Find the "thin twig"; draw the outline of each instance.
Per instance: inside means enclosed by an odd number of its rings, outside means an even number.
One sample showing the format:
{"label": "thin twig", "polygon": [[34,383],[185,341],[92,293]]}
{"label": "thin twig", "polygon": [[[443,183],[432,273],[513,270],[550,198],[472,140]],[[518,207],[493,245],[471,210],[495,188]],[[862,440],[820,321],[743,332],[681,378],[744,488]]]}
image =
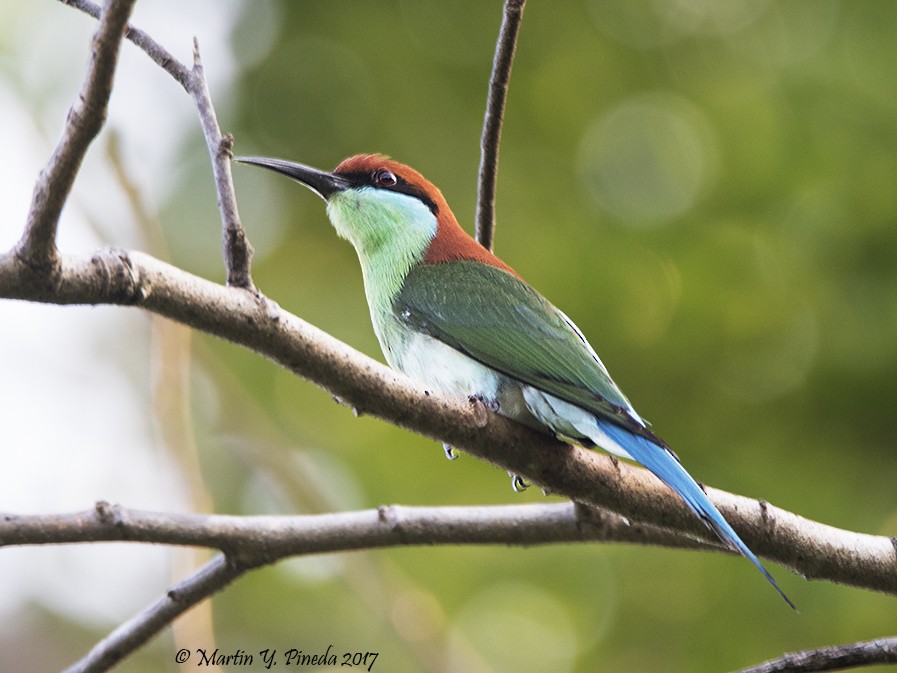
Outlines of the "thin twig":
{"label": "thin twig", "polygon": [[[187,91],[190,70],[146,33],[138,28],[128,25],[125,37],[143,51],[161,68],[175,79]],[[90,0],[58,0],[65,4],[81,11],[96,19],[100,16],[101,10],[100,6]]]}
{"label": "thin twig", "polygon": [[193,58],[194,62],[189,81],[188,90],[198,111],[207,146],[211,157],[219,210],[222,222],[223,252],[227,275],[227,286],[255,291],[251,276],[251,260],[253,249],[246,236],[240,221],[231,170],[233,138],[230,134],[222,136],[208,88],[200,55],[198,40],[194,38]]}
{"label": "thin twig", "polygon": [[[190,70],[180,62],[146,33],[132,26],[127,26],[126,37],[175,79],[191,97],[197,110],[211,160],[222,227],[222,244],[228,285],[256,292],[251,277],[251,259],[253,250],[240,221],[231,171],[231,163],[233,138],[229,135],[223,135],[219,127],[204,72],[197,41],[194,37],[193,50],[193,66]],[[100,7],[89,0],[59,0],[95,18],[100,15]]]}
{"label": "thin twig", "polygon": [[25,263],[36,268],[42,268],[51,282],[58,262],[56,242],[59,218],[81,164],[90,144],[99,133],[105,122],[120,46],[135,0],[108,0],[99,15],[99,25],[92,39],[90,63],[78,98],[70,108],[61,138],[47,165],[41,173],[35,186],[23,236],[16,247],[15,254]]}
{"label": "thin twig", "polygon": [[485,247],[491,250],[493,246],[495,223],[495,200],[499,150],[501,130],[512,64],[516,48],[517,37],[526,0],[506,0],[504,6],[503,19],[496,47],[489,87],[481,141],[481,156],[478,175],[478,192],[476,222],[476,238]]}
{"label": "thin twig", "polygon": [[178,617],[192,607],[229,584],[248,569],[222,554],[214,558],[194,573],[167,591],[163,596],[141,610],[133,617],[120,625],[91,649],[86,656],[64,671],[64,673],[101,673],[107,671],[148,641]]}
{"label": "thin twig", "polygon": [[282,516],[241,516],[162,513],[134,510],[100,501],[92,510],[70,514],[0,516],[0,546],[118,541],[207,547],[222,550],[248,565],[273,562],[284,557],[386,547],[446,544],[465,545],[499,544],[513,546],[527,546],[567,542],[609,542],[642,544],[691,549],[724,549],[654,526],[628,522],[622,516],[569,503],[481,506],[408,507],[396,505],[351,512]]}
{"label": "thin twig", "polygon": [[897,663],[897,636],[874,640],[820,648],[787,654],[780,658],[768,661],[754,667],[743,669],[738,673],[814,673],[824,671],[842,670],[855,667]]}

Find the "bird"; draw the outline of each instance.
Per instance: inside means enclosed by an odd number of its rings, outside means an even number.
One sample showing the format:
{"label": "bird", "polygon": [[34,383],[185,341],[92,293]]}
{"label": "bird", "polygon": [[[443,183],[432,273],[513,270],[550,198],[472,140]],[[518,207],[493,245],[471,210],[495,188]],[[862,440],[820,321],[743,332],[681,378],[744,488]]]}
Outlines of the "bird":
{"label": "bird", "polygon": [[514,269],[471,237],[459,224],[440,190],[416,170],[381,154],[361,154],[344,159],[331,173],[282,159],[252,156],[236,157],[236,161],[269,169],[299,182],[325,200],[327,215],[339,236],[351,242],[358,255],[373,327],[387,362],[393,368],[444,393],[479,399],[503,416],[587,448],[598,447],[614,455],[640,463],[674,491],[726,546],[750,560],[792,609],[794,605],[684,467],[668,445],[652,431],[608,373],[606,367],[574,322],[533,288]]}

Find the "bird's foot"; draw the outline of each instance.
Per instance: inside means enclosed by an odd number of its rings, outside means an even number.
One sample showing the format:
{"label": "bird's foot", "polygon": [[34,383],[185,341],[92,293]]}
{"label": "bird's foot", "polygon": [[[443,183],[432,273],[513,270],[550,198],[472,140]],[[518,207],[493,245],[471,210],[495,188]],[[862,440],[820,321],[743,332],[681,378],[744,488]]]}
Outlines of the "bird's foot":
{"label": "bird's foot", "polygon": [[486,399],[483,395],[478,393],[469,396],[468,398],[471,404],[481,404],[489,408],[492,412],[497,413],[500,411],[500,404],[497,399]]}
{"label": "bird's foot", "polygon": [[511,478],[513,492],[522,492],[526,490],[529,486],[522,477],[518,475],[508,471],[508,474]]}
{"label": "bird's foot", "polygon": [[456,454],[454,448],[450,445],[444,442],[442,445],[446,458],[451,461],[458,459],[458,454]]}

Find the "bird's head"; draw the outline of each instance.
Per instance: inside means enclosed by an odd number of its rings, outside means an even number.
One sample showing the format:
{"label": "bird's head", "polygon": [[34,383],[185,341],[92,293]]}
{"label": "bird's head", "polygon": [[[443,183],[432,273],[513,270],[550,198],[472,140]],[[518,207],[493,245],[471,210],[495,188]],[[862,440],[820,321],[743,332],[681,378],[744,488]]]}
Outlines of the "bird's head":
{"label": "bird's head", "polygon": [[301,183],[322,197],[327,202],[327,213],[338,234],[353,243],[364,267],[385,247],[411,264],[417,262],[435,263],[464,259],[473,260],[496,266],[514,274],[513,270],[474,240],[459,225],[440,190],[413,168],[379,154],[363,154],[347,158],[330,173],[304,165],[278,159],[257,157],[238,157],[237,161],[267,168],[285,175]]}
{"label": "bird's head", "polygon": [[327,202],[327,213],[337,232],[353,244],[361,257],[368,257],[384,246],[412,246],[419,254],[425,252],[437,232],[440,215],[454,219],[441,191],[414,169],[379,154],[366,154],[351,157],[340,163],[333,172],[326,172],[301,164],[271,158],[241,157],[238,161],[268,168],[292,178],[321,196]]}

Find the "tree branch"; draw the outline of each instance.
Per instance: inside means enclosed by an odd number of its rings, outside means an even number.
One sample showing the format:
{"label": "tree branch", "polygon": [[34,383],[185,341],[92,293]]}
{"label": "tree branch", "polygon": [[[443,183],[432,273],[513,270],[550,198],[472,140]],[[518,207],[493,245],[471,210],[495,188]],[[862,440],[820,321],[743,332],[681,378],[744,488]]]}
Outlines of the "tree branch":
{"label": "tree branch", "polygon": [[[233,137],[229,135],[222,135],[205,77],[198,42],[194,37],[193,52],[193,68],[189,69],[142,30],[128,25],[125,36],[175,79],[191,97],[197,110],[212,164],[218,206],[222,223],[222,242],[227,278],[227,285],[255,292],[255,288],[251,278],[251,259],[253,250],[240,221],[231,170]],[[97,19],[101,14],[101,8],[89,0],[59,0]]]}
{"label": "tree branch", "polygon": [[[124,36],[143,51],[161,68],[175,79],[187,91],[190,75],[190,70],[173,57],[173,55],[161,46],[146,33],[138,28],[128,25]],[[58,0],[62,3],[79,10],[96,19],[100,18],[101,10],[100,6],[90,0]]]}
{"label": "tree branch", "polygon": [[475,231],[477,240],[487,249],[492,250],[495,225],[495,199],[499,149],[501,130],[512,65],[516,47],[517,38],[526,0],[505,0],[502,23],[497,43],[489,86],[483,129],[481,139],[481,157],[478,174],[479,180]]}
{"label": "tree branch", "polygon": [[376,510],[291,516],[237,516],[158,513],[128,509],[100,501],[92,510],[72,514],[38,515],[5,514],[0,519],[0,546],[122,541],[217,548],[249,568],[268,564],[289,556],[341,552],[361,549],[440,544],[465,545],[499,544],[513,546],[527,546],[567,542],[612,542],[646,544],[679,548],[728,550],[719,545],[709,545],[658,527],[629,522],[621,516],[570,503],[455,507],[434,507],[382,506]]}
{"label": "tree branch", "polygon": [[754,667],[743,669],[738,673],[811,673],[823,671],[829,671],[880,664],[897,663],[897,636],[875,640],[828,647],[787,654],[778,659],[768,661]]}
{"label": "tree branch", "polygon": [[85,657],[64,671],[64,673],[100,673],[108,670],[148,641],[179,616],[203,600],[229,584],[247,570],[223,554],[214,558],[194,573],[167,591],[164,596],[139,611],[135,616],[121,624],[105,638],[95,645]]}
{"label": "tree branch", "polygon": [[253,249],[246,236],[240,221],[231,170],[233,138],[230,134],[222,136],[209,92],[200,56],[198,41],[194,37],[194,65],[189,77],[187,89],[191,96],[197,109],[212,162],[218,206],[222,222],[223,251],[227,275],[227,285],[248,290],[255,291],[251,276],[251,260]]}
{"label": "tree branch", "polygon": [[35,186],[23,236],[15,249],[16,256],[30,266],[47,268],[50,281],[58,263],[58,253],[55,244],[59,218],[83,159],[91,142],[98,134],[105,122],[121,41],[135,0],[108,0],[101,12],[98,7],[99,25],[92,41],[90,63],[78,98],[69,110],[62,136],[48,164],[41,173]]}

